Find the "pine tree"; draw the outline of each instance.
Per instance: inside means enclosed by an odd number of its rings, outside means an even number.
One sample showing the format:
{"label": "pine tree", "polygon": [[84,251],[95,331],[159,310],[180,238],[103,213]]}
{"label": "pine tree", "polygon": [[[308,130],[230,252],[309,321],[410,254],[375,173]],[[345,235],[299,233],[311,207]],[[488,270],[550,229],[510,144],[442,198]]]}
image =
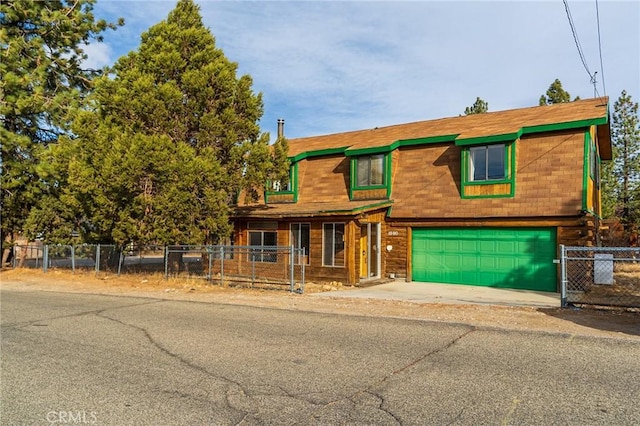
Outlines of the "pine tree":
{"label": "pine tree", "polygon": [[602,179],[603,187],[603,213],[605,217],[618,217],[629,232],[640,228],[640,122],[638,114],[638,102],[633,102],[631,97],[624,89],[614,105],[611,127],[613,151],[613,161],[603,167]]}
{"label": "pine tree", "polygon": [[0,2],[0,115],[3,124],[0,130],[1,153],[1,178],[2,243],[6,239],[9,243],[21,233],[30,210],[47,194],[37,173],[39,155],[46,146],[56,142],[60,134],[68,130],[71,116],[91,87],[93,78],[98,74],[95,70],[84,70],[81,63],[86,56],[81,48],[91,41],[101,41],[101,33],[108,28],[115,29],[117,25],[94,19],[92,11],[95,0],[19,0],[7,0]]}
{"label": "pine tree", "polygon": [[[63,152],[53,153],[58,158],[68,158],[68,182],[63,195],[74,200],[76,214],[68,219],[76,222],[84,240],[115,243],[200,244],[220,243],[230,234],[230,211],[241,191],[256,200],[273,170],[267,134],[261,132],[258,123],[263,111],[262,95],[253,93],[250,75],[236,76],[237,64],[229,61],[216,45],[212,33],[203,25],[198,6],[191,0],[180,0],[168,17],[144,33],[138,49],[119,59],[113,68],[113,76],[99,79],[91,100],[94,109],[79,112],[74,123],[75,139],[65,140]],[[51,216],[44,208],[32,216],[32,229],[45,226],[38,218]]]}
{"label": "pine tree", "polygon": [[478,97],[477,97],[475,102],[474,103],[471,107],[466,107],[464,113],[466,115],[485,113],[488,111],[488,103],[480,98]]}
{"label": "pine tree", "polygon": [[[545,94],[540,96],[539,103],[540,106],[546,105],[550,105],[560,103],[566,103],[571,101],[571,96],[569,92],[565,91],[560,80],[556,78],[553,83],[550,85]],[[573,100],[575,101],[581,98],[577,97]]]}

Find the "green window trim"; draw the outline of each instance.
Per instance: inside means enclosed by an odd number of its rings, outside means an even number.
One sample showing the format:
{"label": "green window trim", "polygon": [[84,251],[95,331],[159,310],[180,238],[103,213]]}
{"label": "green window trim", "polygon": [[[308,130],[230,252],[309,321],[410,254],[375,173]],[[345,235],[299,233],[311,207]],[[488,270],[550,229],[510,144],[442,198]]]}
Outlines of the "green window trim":
{"label": "green window trim", "polygon": [[[390,153],[386,153],[382,154],[378,152],[373,154],[356,157],[357,156],[350,156],[350,200],[353,200],[354,192],[357,191],[381,190],[386,190],[386,198],[389,198],[391,194],[391,181],[392,157]],[[358,173],[358,159],[372,156],[373,155],[383,155],[383,169],[382,184],[378,185],[362,186],[358,186],[358,181],[357,177]]]}
{"label": "green window trim", "polygon": [[[296,203],[298,200],[298,163],[293,163],[290,170],[290,184],[291,190],[285,191],[265,191],[264,197],[265,199],[265,203],[268,204],[270,196],[292,195],[292,202]],[[268,187],[270,187],[270,183],[268,183]]]}
{"label": "green window trim", "polygon": [[[516,142],[512,141],[509,143],[504,143],[505,147],[504,154],[505,179],[476,181],[470,180],[470,150],[472,146],[464,146],[461,153],[461,199],[467,199],[490,198],[512,198],[515,196],[516,176]],[[498,185],[501,184],[510,184],[510,192],[502,194],[480,195],[466,195],[466,187],[493,185]]]}

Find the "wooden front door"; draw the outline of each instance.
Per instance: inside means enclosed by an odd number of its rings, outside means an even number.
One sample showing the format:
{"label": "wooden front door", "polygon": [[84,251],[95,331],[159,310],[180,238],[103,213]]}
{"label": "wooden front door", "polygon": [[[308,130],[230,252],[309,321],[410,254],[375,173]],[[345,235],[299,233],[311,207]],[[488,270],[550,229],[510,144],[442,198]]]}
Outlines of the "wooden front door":
{"label": "wooden front door", "polygon": [[360,278],[368,278],[368,229],[366,225],[361,227],[360,246]]}

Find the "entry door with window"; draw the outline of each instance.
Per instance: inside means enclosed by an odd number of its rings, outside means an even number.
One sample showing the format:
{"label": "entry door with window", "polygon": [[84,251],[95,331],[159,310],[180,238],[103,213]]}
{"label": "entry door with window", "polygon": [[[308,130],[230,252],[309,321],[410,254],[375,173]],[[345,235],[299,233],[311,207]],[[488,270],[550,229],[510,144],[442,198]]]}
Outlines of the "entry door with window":
{"label": "entry door with window", "polygon": [[362,279],[379,278],[380,276],[380,231],[380,223],[369,223],[361,226],[360,245],[360,278]]}

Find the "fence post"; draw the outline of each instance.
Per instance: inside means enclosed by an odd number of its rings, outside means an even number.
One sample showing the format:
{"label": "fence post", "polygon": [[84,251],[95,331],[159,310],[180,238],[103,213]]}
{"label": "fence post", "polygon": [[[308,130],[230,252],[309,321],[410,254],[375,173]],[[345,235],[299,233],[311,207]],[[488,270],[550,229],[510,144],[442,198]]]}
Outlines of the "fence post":
{"label": "fence post", "polygon": [[117,275],[119,277],[121,273],[121,270],[122,264],[124,260],[124,250],[121,249],[119,253],[119,259]]}
{"label": "fence post", "polygon": [[99,273],[100,269],[100,254],[101,256],[100,244],[97,244],[96,248],[95,265],[95,271],[96,275]]}
{"label": "fence post", "polygon": [[164,249],[164,262],[165,276],[165,280],[169,279],[168,278],[168,254],[169,250],[168,246],[165,246]]}
{"label": "fence post", "polygon": [[289,270],[290,276],[290,292],[294,292],[295,283],[294,274],[295,253],[295,250],[294,245],[291,245],[290,248],[290,266],[289,264],[290,272]]}
{"label": "fence post", "polygon": [[303,246],[302,251],[301,274],[301,282],[300,291],[301,295],[304,292],[305,278],[306,256],[306,250]]}
{"label": "fence post", "polygon": [[46,273],[48,269],[48,257],[49,245],[44,245],[43,250],[43,272],[45,272]]}
{"label": "fence post", "polygon": [[220,269],[221,267],[220,275],[221,273],[220,280],[220,285],[224,287],[224,262],[225,252],[225,248],[224,246],[220,246]]}
{"label": "fence post", "polygon": [[71,247],[71,256],[72,272],[75,272],[75,245],[72,244]]}
{"label": "fence post", "polygon": [[561,257],[560,255],[561,271],[561,307],[566,309],[567,305],[567,287],[568,279],[567,281],[566,258],[566,253],[565,246],[561,244],[560,247]]}
{"label": "fence post", "polygon": [[208,271],[207,278],[210,283],[212,280],[212,260],[214,253],[213,247],[211,246],[207,246],[208,260]]}
{"label": "fence post", "polygon": [[17,266],[17,255],[18,251],[16,249],[17,246],[15,245],[12,246],[13,256],[13,257],[12,261],[13,265],[14,270]]}
{"label": "fence post", "polygon": [[251,283],[251,287],[255,286],[254,285],[255,279],[255,267],[256,249],[254,248],[250,248],[251,257],[252,261],[252,266]]}

